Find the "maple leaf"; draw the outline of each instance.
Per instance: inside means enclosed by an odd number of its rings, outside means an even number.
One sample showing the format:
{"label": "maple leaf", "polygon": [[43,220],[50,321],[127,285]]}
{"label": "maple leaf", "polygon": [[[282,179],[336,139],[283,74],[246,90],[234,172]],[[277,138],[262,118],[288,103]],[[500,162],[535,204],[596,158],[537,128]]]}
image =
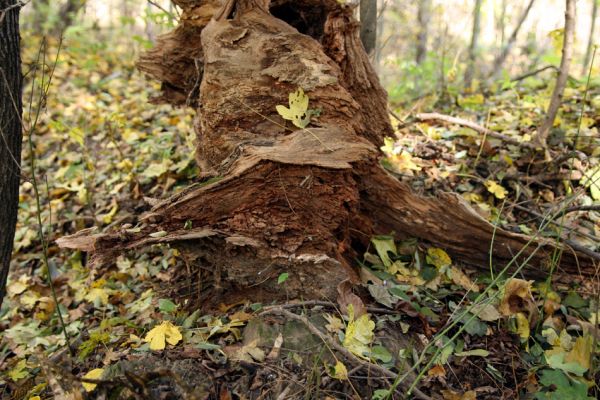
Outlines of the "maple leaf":
{"label": "maple leaf", "polygon": [[311,117],[315,114],[315,110],[308,110],[309,99],[301,87],[295,91],[289,94],[289,108],[282,105],[277,105],[276,108],[277,112],[286,120],[291,120],[294,125],[300,128],[305,128],[310,123]]}
{"label": "maple leaf", "polygon": [[375,324],[371,319],[370,321],[368,314],[364,314],[355,320],[354,315],[353,304],[348,304],[348,311],[349,321],[346,330],[343,345],[345,347],[354,354],[365,359],[369,358],[364,354],[369,354],[369,345],[373,342]]}
{"label": "maple leaf", "polygon": [[169,321],[163,321],[160,325],[156,326],[145,335],[144,341],[149,342],[151,350],[162,350],[166,347],[166,342],[172,345],[176,345],[180,341],[182,340],[182,336],[178,328]]}
{"label": "maple leaf", "polygon": [[506,197],[507,191],[506,189],[494,181],[492,180],[488,180],[484,183],[488,191],[493,194],[496,198],[500,199],[504,199]]}
{"label": "maple leaf", "polygon": [[107,290],[103,288],[92,288],[85,297],[85,299],[96,306],[103,305],[108,305],[109,294]]}

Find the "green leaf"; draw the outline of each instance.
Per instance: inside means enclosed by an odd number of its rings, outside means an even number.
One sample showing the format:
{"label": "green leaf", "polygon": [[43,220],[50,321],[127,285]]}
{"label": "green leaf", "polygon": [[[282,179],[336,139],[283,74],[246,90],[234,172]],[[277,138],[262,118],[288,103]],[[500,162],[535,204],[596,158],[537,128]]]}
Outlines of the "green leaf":
{"label": "green leaf", "polygon": [[468,313],[460,320],[464,325],[465,330],[468,334],[472,335],[483,336],[487,333],[487,324],[483,323],[480,319],[476,317],[472,319],[473,315],[474,314]]}
{"label": "green leaf", "polygon": [[455,353],[456,356],[464,357],[473,356],[485,357],[489,356],[490,352],[484,349],[474,349],[474,350],[459,352]]}
{"label": "green leaf", "polygon": [[174,312],[177,308],[177,305],[170,300],[168,299],[160,299],[158,302],[159,308],[161,312],[166,313],[170,313]]}
{"label": "green leaf", "polygon": [[379,345],[372,347],[370,353],[370,357],[375,360],[377,360],[383,363],[388,363],[392,361],[392,356],[390,352],[384,347]]}
{"label": "green leaf", "polygon": [[587,306],[587,301],[583,299],[580,295],[575,292],[570,292],[566,297],[562,303],[563,305],[577,309]]}
{"label": "green leaf", "polygon": [[277,281],[278,284],[282,284],[283,283],[288,279],[289,275],[286,271],[285,273],[280,274]]}

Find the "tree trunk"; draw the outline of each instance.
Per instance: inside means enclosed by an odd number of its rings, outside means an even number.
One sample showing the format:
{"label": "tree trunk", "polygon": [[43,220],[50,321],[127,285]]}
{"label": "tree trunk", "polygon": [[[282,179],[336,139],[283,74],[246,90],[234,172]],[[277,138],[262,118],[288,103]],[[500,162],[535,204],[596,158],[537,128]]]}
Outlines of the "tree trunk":
{"label": "tree trunk", "polygon": [[481,8],[483,0],[475,0],[473,15],[473,24],[471,40],[469,48],[468,57],[468,62],[466,72],[465,71],[464,84],[465,88],[470,89],[471,87],[475,72],[477,54],[478,42],[480,32],[481,22]]}
{"label": "tree trunk", "polygon": [[19,21],[20,4],[15,0],[0,0],[0,165],[0,228],[0,308],[5,294],[6,281],[8,276],[16,225],[19,196],[20,170],[22,132],[21,118],[22,114],[22,82],[20,48]]}
{"label": "tree trunk", "polygon": [[590,32],[586,49],[582,70],[582,76],[587,74],[593,50],[595,37],[594,36],[596,22],[598,10],[598,6],[600,2],[600,0],[592,0],[593,4],[591,20]]}
{"label": "tree trunk", "polygon": [[[161,100],[176,104],[192,104],[198,112],[195,123],[198,139],[196,154],[204,176],[211,179],[153,206],[140,231],[121,231],[93,235],[86,231],[58,240],[60,246],[94,252],[95,263],[111,262],[121,251],[155,243],[169,243],[178,248],[186,261],[185,285],[196,288],[187,293],[206,304],[220,301],[214,290],[228,292],[228,303],[235,297],[260,301],[287,298],[335,298],[337,284],[347,279],[358,280],[354,259],[368,247],[372,235],[395,233],[397,239],[415,237],[444,248],[459,259],[488,269],[491,238],[496,262],[506,262],[526,246],[521,256],[532,256],[530,273],[544,275],[543,263],[555,248],[549,241],[535,240],[527,247],[528,237],[494,228],[454,194],[444,194],[436,198],[420,196],[388,173],[378,164],[384,137],[394,135],[387,113],[387,97],[359,40],[359,24],[352,17],[352,8],[333,0],[249,0],[209,1],[177,0],[184,12],[177,30],[159,39],[157,46],[139,59],[138,68],[164,83]],[[313,116],[305,130],[289,125],[276,111],[300,87],[309,95],[309,109],[320,109],[320,116]],[[578,271],[571,251],[564,253],[562,269]],[[584,271],[593,263],[579,254],[579,265]],[[285,271],[290,275],[284,286],[277,284],[277,277]]]}
{"label": "tree trunk", "polygon": [[496,58],[493,63],[493,67],[490,76],[493,77],[497,76],[501,69],[513,46],[516,41],[519,32],[531,9],[535,1],[536,0],[530,0],[520,17],[517,24],[514,29],[509,38],[507,43],[504,46],[500,54]]}
{"label": "tree trunk", "polygon": [[80,10],[85,6],[87,0],[68,0],[61,8],[59,12],[59,17],[60,25],[56,27],[56,34],[62,34],[67,28],[73,24],[74,19],[77,15]]}
{"label": "tree trunk", "polygon": [[373,55],[376,49],[377,39],[377,0],[360,0],[360,21],[361,25],[360,32],[360,37],[366,52],[369,56]]}
{"label": "tree trunk", "polygon": [[431,18],[431,0],[420,0],[418,7],[418,29],[419,29],[417,37],[416,54],[416,60],[417,64],[422,64],[427,54],[427,44],[428,40],[429,26]]}
{"label": "tree trunk", "polygon": [[572,55],[575,25],[576,5],[576,0],[566,0],[565,23],[562,56],[556,83],[547,112],[547,114],[542,124],[538,130],[535,138],[536,144],[547,149],[547,137],[553,125],[559,108],[562,102],[563,93],[567,82]]}

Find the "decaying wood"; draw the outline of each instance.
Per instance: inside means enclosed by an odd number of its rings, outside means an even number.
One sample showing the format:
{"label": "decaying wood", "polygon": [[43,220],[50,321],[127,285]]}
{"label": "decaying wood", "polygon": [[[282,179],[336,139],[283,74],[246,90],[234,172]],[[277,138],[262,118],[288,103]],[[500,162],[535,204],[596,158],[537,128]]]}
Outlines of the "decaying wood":
{"label": "decaying wood", "polygon": [[[362,47],[351,8],[334,0],[200,0],[179,1],[184,11],[178,29],[159,40],[156,48],[141,58],[139,68],[163,83],[163,101],[182,105],[191,95],[196,109],[197,157],[203,176],[213,178],[157,204],[143,219],[142,231],[122,231],[92,235],[88,231],[58,240],[60,246],[91,251],[98,262],[109,262],[121,252],[156,243],[168,243],[180,249],[190,271],[198,271],[198,284],[227,292],[231,296],[248,299],[307,298],[335,299],[337,284],[345,279],[358,280],[353,259],[367,248],[371,235],[395,233],[398,238],[415,237],[446,249],[461,260],[488,269],[488,254],[493,237],[493,256],[500,267],[521,252],[520,260],[530,257],[530,274],[545,275],[547,257],[555,250],[554,243],[496,229],[453,193],[434,198],[420,196],[379,167],[379,148],[385,136],[394,134],[387,115],[387,98]],[[309,109],[321,109],[320,116],[313,118],[307,129],[297,129],[277,115],[275,105],[287,105],[288,95],[301,87],[310,98]],[[572,251],[564,254],[561,267],[568,272],[578,271]],[[593,261],[582,254],[577,261],[583,272],[593,274]],[[276,284],[280,273],[290,273],[284,286]]]}

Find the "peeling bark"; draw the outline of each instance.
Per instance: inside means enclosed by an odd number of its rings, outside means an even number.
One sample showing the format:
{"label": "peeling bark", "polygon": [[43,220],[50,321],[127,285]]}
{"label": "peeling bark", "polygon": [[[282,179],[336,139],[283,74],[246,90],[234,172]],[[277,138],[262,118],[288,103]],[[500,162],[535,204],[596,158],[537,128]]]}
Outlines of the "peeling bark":
{"label": "peeling bark", "polygon": [[[237,296],[244,299],[313,298],[335,298],[338,282],[359,279],[353,265],[357,253],[365,249],[372,235],[393,232],[399,237],[417,237],[446,249],[468,263],[488,269],[488,252],[493,235],[495,261],[507,262],[525,246],[530,238],[494,228],[452,193],[435,198],[419,196],[389,174],[379,164],[379,148],[385,136],[394,134],[386,112],[387,98],[361,44],[352,9],[333,0],[266,0],[192,1],[177,1],[184,9],[180,26],[140,60],[139,68],[163,82],[163,101],[179,104],[192,97],[196,109],[197,157],[204,176],[214,178],[155,205],[145,219],[141,232],[122,231],[95,235],[84,232],[58,240],[60,246],[91,251],[97,263],[110,262],[119,252],[155,243],[168,243],[180,249],[188,265],[187,275],[198,291],[189,294],[204,302],[219,301],[203,289],[228,292],[228,301]],[[287,104],[289,94],[300,87],[310,96],[309,108],[322,110],[306,129],[294,128],[276,113],[276,104]],[[521,258],[530,255],[534,274],[545,274],[541,266],[554,245],[534,240]],[[565,254],[563,267],[574,272],[573,258]],[[280,273],[290,273],[284,288],[276,283]],[[590,260],[582,257],[579,264],[590,266]],[[538,245],[544,248],[538,253],[532,251]],[[150,234],[165,231],[161,238]]]}

